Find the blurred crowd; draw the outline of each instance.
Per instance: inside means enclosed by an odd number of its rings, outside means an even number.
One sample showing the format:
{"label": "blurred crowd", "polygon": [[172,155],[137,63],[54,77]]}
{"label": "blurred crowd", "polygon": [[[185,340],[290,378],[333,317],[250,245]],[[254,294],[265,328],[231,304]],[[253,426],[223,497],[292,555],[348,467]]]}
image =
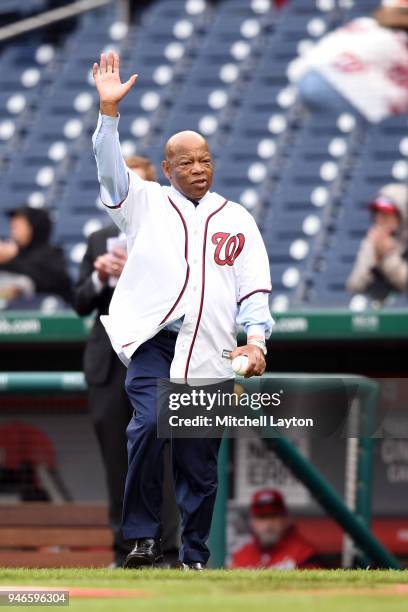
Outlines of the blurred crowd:
{"label": "blurred crowd", "polygon": [[408,3],[404,0],[385,0],[373,15],[355,19],[322,37],[319,42],[303,55],[292,62],[290,69],[290,79],[297,85],[300,97],[306,106],[313,112],[350,112],[359,120],[374,123],[380,122],[392,115],[408,113]]}
{"label": "blurred crowd", "polygon": [[395,183],[387,185],[376,194],[368,205],[372,215],[372,223],[362,241],[352,270],[347,282],[347,288],[350,293],[357,294],[364,294],[372,300],[381,304],[391,292],[406,292],[408,284],[408,185]]}
{"label": "blurred crowd", "polygon": [[51,217],[46,210],[32,208],[25,205],[7,212],[10,222],[10,232],[8,237],[0,242],[0,298],[3,302],[10,303],[17,308],[22,299],[29,300],[37,294],[54,294],[61,297],[68,306],[72,301],[72,283],[67,271],[62,250],[50,243],[50,238],[52,227]]}

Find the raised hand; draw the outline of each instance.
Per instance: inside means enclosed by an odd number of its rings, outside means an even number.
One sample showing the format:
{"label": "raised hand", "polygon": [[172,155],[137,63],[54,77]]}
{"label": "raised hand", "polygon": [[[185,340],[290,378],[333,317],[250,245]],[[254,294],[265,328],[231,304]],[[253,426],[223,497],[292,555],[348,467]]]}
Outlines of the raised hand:
{"label": "raised hand", "polygon": [[117,116],[118,112],[118,105],[120,101],[130,90],[133,86],[136,80],[138,75],[134,73],[125,83],[121,83],[119,70],[120,66],[120,59],[118,54],[111,52],[107,54],[102,53],[100,57],[100,65],[94,62],[93,69],[93,75],[100,100],[100,107],[101,113],[113,116]]}

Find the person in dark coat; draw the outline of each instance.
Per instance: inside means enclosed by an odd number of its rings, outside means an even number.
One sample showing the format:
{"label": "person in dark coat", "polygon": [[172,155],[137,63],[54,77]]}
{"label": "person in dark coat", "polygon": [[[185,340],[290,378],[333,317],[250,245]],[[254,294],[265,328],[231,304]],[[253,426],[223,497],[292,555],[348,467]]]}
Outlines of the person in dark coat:
{"label": "person in dark coat", "polygon": [[29,298],[38,293],[44,293],[53,294],[61,297],[69,304],[72,299],[72,288],[71,281],[66,269],[65,261],[62,250],[50,243],[52,224],[48,211],[27,206],[22,206],[7,212],[10,219],[10,237],[6,240],[0,240],[0,282],[2,297],[9,301],[22,296]]}
{"label": "person in dark coat", "polygon": [[[131,543],[124,540],[121,529],[124,488],[128,464],[126,429],[132,415],[132,409],[125,390],[126,369],[113,350],[105,330],[100,321],[100,315],[107,314],[115,283],[121,274],[127,258],[125,245],[118,234],[118,228],[112,224],[89,235],[87,249],[80,268],[79,278],[74,293],[74,307],[79,315],[84,316],[96,311],[97,315],[85,349],[84,358],[84,371],[89,391],[89,405],[105,468],[109,502],[109,517],[114,540],[114,566],[121,567],[131,548]],[[172,479],[169,452],[166,464],[167,474],[164,479],[163,510],[164,529],[163,534],[163,546],[165,553],[165,561],[170,564],[177,561],[178,555],[179,527],[179,519]],[[150,162],[143,157],[133,156],[126,160],[127,166],[147,180],[156,180],[155,169]],[[116,238],[116,246],[110,247],[108,241]]]}

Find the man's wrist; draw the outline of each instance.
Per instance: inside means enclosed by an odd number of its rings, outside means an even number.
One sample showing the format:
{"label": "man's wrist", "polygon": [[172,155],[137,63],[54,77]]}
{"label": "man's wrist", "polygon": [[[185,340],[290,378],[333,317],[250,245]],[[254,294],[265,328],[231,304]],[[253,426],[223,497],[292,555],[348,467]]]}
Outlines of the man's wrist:
{"label": "man's wrist", "polygon": [[265,325],[263,324],[254,324],[252,323],[245,326],[246,336],[247,334],[247,339],[253,338],[258,339],[264,340],[265,338]]}
{"label": "man's wrist", "polygon": [[119,113],[118,110],[118,104],[115,102],[100,102],[100,112],[101,114],[113,117],[117,117]]}
{"label": "man's wrist", "polygon": [[265,357],[267,353],[267,348],[266,346],[265,339],[259,336],[249,336],[247,339],[247,344],[250,345],[257,346],[263,353]]}

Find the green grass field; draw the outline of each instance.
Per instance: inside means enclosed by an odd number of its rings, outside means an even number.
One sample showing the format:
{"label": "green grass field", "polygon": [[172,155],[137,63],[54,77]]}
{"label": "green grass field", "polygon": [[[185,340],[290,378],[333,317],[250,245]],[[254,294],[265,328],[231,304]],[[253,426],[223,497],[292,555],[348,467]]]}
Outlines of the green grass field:
{"label": "green grass field", "polygon": [[[132,610],[155,612],[159,610],[179,612],[213,612],[217,611],[252,612],[264,611],[295,612],[309,611],[316,612],[406,612],[408,608],[408,572],[388,571],[268,571],[235,571],[209,570],[203,573],[183,572],[179,570],[146,570],[140,571],[85,569],[42,570],[20,569],[0,569],[0,586],[26,586],[117,589],[138,591],[133,597],[108,597],[95,596],[85,598],[72,596],[69,610],[106,611]],[[36,606],[36,609],[51,609],[44,606]]]}

